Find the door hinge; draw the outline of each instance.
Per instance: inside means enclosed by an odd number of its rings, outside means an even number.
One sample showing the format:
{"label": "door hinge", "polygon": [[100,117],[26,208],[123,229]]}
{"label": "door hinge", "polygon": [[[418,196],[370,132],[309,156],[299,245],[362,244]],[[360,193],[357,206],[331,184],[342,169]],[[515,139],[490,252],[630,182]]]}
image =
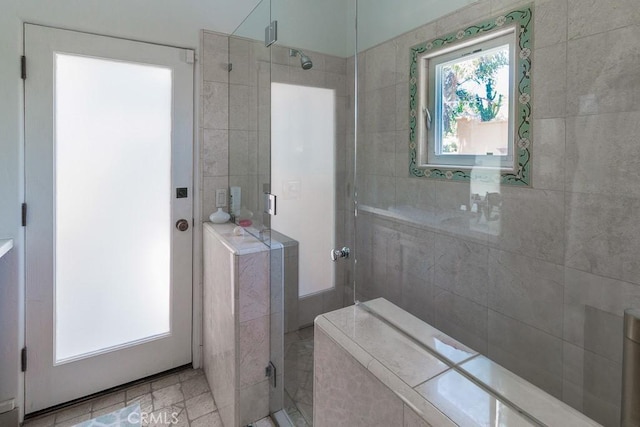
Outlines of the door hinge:
{"label": "door hinge", "polygon": [[21,77],[24,81],[26,78],[26,56],[22,55],[24,56],[21,56]]}
{"label": "door hinge", "polygon": [[277,22],[278,21],[274,20],[265,28],[265,47],[268,47],[277,41]]}
{"label": "door hinge", "polygon": [[272,194],[264,192],[264,213],[274,216],[277,214],[277,196]]}
{"label": "door hinge", "polygon": [[277,386],[277,371],[275,365],[270,361],[268,365],[266,366],[265,371],[265,376],[270,379],[270,383],[271,382],[273,387],[276,388]]}
{"label": "door hinge", "polygon": [[21,210],[21,223],[23,227],[25,227],[27,222],[27,205],[26,203],[22,203]]}
{"label": "door hinge", "polygon": [[195,53],[193,50],[187,49],[185,51],[185,62],[189,64],[194,64],[196,60]]}
{"label": "door hinge", "polygon": [[21,372],[26,372],[27,368],[27,349],[25,346],[21,351]]}
{"label": "door hinge", "polygon": [[234,64],[230,63],[228,65],[228,72],[231,72],[233,69],[233,65]]}

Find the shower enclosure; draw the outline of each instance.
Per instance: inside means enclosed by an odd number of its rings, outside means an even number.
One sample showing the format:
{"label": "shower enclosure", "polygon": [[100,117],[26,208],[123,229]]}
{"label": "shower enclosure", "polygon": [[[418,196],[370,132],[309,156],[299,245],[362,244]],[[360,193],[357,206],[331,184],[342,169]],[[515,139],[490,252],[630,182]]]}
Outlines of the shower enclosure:
{"label": "shower enclosure", "polygon": [[[237,219],[252,222],[246,229],[271,247],[271,376],[270,411],[282,420],[284,412],[294,425],[312,425],[313,361],[313,319],[319,314],[339,308],[353,301],[351,258],[335,262],[328,256],[333,248],[350,246],[347,229],[352,223],[352,176],[347,172],[351,170],[353,144],[348,135],[348,121],[354,118],[347,68],[347,29],[342,7],[331,10],[342,2],[323,3],[273,0],[260,2],[229,39],[229,165],[229,178],[232,212]],[[269,206],[275,207],[275,214],[264,213]]]}
{"label": "shower enclosure", "polygon": [[[271,247],[271,413],[286,414],[295,425],[312,424],[313,320],[320,313],[382,297],[457,339],[606,426],[618,424],[620,406],[623,309],[640,305],[640,270],[633,254],[640,248],[638,230],[627,213],[639,210],[637,178],[616,171],[635,171],[637,157],[614,154],[635,152],[632,144],[637,113],[630,110],[634,91],[605,89],[625,80],[625,68],[633,69],[632,56],[617,53],[612,63],[625,63],[615,69],[583,64],[577,59],[585,55],[613,56],[607,43],[595,44],[588,38],[597,32],[624,32],[612,16],[596,30],[587,30],[588,14],[567,8],[566,2],[465,0],[437,1],[397,0],[360,1],[262,0],[229,39],[229,177],[236,219],[251,220],[249,230]],[[525,172],[519,186],[500,178],[500,168],[492,178],[483,162],[501,158],[500,151],[482,153],[468,172],[419,165],[419,131],[432,116],[414,104],[422,92],[424,52],[443,43],[462,43],[479,28],[503,30],[517,17],[524,19],[531,44],[512,47],[520,81],[530,82],[533,92],[521,88],[509,110],[522,115],[529,133],[514,140],[514,153],[527,153],[526,161],[516,159]],[[449,100],[460,106],[461,115],[447,117],[461,136],[469,121],[478,129],[484,124],[473,115],[473,102],[456,85]],[[331,250],[350,248],[350,257],[331,261]],[[624,46],[612,50],[638,49],[633,38],[619,34]],[[444,154],[462,153],[449,134]],[[266,194],[275,195],[276,216],[263,213],[275,203]],[[444,126],[441,115],[433,114],[434,126]],[[507,78],[503,90],[514,89]],[[498,121],[507,111],[495,111]],[[611,150],[599,149],[608,140]]]}

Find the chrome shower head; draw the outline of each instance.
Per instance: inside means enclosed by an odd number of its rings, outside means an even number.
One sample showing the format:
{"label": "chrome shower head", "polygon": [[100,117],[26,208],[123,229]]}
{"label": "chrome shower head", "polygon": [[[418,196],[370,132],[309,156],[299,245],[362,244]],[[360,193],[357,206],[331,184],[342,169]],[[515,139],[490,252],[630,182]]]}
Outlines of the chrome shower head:
{"label": "chrome shower head", "polygon": [[301,64],[301,68],[302,66],[303,70],[307,70],[312,68],[313,64],[310,58],[307,56],[303,54],[301,54],[300,56]]}
{"label": "chrome shower head", "polygon": [[312,68],[313,64],[311,60],[307,55],[300,51],[295,49],[290,49],[289,53],[291,57],[299,56],[300,58],[301,66],[303,70],[308,70]]}

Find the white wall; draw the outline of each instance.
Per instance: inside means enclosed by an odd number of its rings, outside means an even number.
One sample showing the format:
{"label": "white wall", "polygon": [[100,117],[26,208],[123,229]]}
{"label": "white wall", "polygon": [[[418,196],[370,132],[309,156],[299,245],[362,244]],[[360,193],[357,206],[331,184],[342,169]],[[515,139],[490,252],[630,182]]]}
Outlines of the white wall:
{"label": "white wall", "polygon": [[[355,16],[356,0],[272,0],[269,9],[269,2],[265,0],[237,30],[235,35],[261,41],[264,40],[264,27],[272,20],[278,20],[278,44],[343,57],[352,57],[355,47]],[[362,51],[458,10],[479,0],[358,0],[358,48]]]}
{"label": "white wall", "polygon": [[22,132],[20,115],[21,107],[21,86],[19,75],[19,56],[21,49],[20,23],[17,17],[17,1],[13,0],[9,3],[2,0],[0,19],[0,135],[0,237],[5,238],[14,238],[14,247],[12,256],[6,258],[3,262],[2,268],[4,272],[0,274],[0,295],[6,296],[18,293],[18,305],[15,298],[0,299],[0,309],[3,313],[0,328],[0,339],[4,347],[9,349],[13,359],[2,358],[0,362],[1,378],[15,377],[15,381],[3,381],[0,385],[0,399],[17,398],[22,395],[22,382],[17,379],[22,376],[18,371],[19,349],[22,345],[23,337],[23,325],[19,324],[23,314],[23,298],[22,275],[17,275],[23,262],[23,241],[20,223],[20,204],[22,200]]}
{"label": "white wall", "polygon": [[[23,200],[23,184],[22,84],[19,74],[19,58],[22,53],[22,23],[28,22],[195,49],[199,47],[199,30],[204,28],[229,34],[256,4],[259,0],[235,0],[220,8],[218,0],[190,0],[186,1],[162,0],[58,0],[54,2],[45,0],[0,0],[0,232],[0,238],[13,238],[15,242],[14,254],[2,268],[7,271],[0,277],[3,293],[7,289],[19,290],[19,304],[6,300],[0,301],[3,319],[7,318],[20,320],[0,324],[0,341],[2,345],[14,347],[15,359],[19,358],[18,349],[22,347],[24,335],[22,322],[24,303],[23,275],[24,251],[23,229],[20,224],[20,206]],[[0,385],[0,396],[23,396],[21,374],[14,372],[20,379],[17,391],[15,385],[4,382]],[[3,359],[0,363],[3,378],[7,371],[15,371],[16,361]],[[16,329],[18,338],[15,343]]]}
{"label": "white wall", "polygon": [[264,0],[235,31],[233,35],[260,41],[264,41],[264,30],[271,20],[278,20],[278,45],[294,47],[303,50],[307,49],[313,51],[341,57],[351,56],[354,44],[352,41],[355,34],[354,17],[350,18],[349,10],[355,10],[349,7],[355,0],[270,0]]}
{"label": "white wall", "polygon": [[399,2],[395,0],[358,0],[358,51],[363,51],[395,37],[453,12],[479,0],[403,0]]}
{"label": "white wall", "polygon": [[348,49],[349,45],[349,40],[355,38],[354,19],[349,20],[348,5],[354,0],[325,0],[319,1],[307,0],[303,1],[297,0],[272,0],[272,19],[279,20],[279,43],[288,46],[297,47],[302,50],[307,49],[335,56],[346,57],[353,55]]}

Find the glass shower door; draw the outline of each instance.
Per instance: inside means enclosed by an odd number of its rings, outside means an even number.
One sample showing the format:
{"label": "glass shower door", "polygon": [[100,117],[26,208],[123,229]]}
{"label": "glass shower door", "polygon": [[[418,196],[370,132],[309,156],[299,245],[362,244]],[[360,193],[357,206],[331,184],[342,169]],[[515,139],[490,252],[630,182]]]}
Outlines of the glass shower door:
{"label": "glass shower door", "polygon": [[270,214],[265,213],[265,195],[271,192],[271,48],[265,41],[265,29],[269,27],[271,20],[271,0],[262,0],[245,19],[229,38],[229,167],[230,211],[236,223],[244,228],[245,232],[262,241],[270,249],[270,260],[269,273],[270,277],[269,352],[261,352],[252,363],[269,368],[270,377],[255,378],[254,384],[240,383],[240,394],[251,394],[250,386],[256,388],[263,394],[268,386],[269,394],[269,413],[273,414],[282,409],[282,350],[283,333],[282,326],[283,313],[282,306],[282,244],[272,239]]}
{"label": "glass shower door", "polygon": [[271,150],[270,117],[270,86],[271,82],[270,47],[265,45],[265,29],[270,23],[271,3],[267,0],[262,0],[229,38],[229,58],[230,64],[229,81],[229,164],[230,211],[236,223],[244,227],[246,231],[270,245],[270,217],[265,211],[265,193],[270,193],[270,154]]}
{"label": "glass shower door", "polygon": [[313,388],[313,316],[325,311],[324,300],[326,296],[335,293],[335,272],[338,265],[332,261],[328,255],[335,244],[335,131],[335,93],[332,89],[273,82],[272,87],[272,175],[273,189],[279,199],[279,213],[272,218],[273,238],[290,242],[284,249],[284,291],[287,297],[284,309],[285,314],[297,309],[297,315],[288,315],[284,343],[284,405],[290,417],[297,418],[297,424],[312,422]]}
{"label": "glass shower door", "polygon": [[[229,55],[232,66],[229,76],[229,177],[232,211],[238,223],[270,247],[270,356],[264,363],[269,366],[270,411],[281,425],[311,425],[313,421],[313,321],[316,316],[352,303],[351,280],[351,260],[330,261],[330,250],[351,245],[350,230],[353,223],[351,165],[353,161],[352,138],[346,123],[354,113],[352,96],[354,88],[352,74],[354,62],[347,59],[350,39],[344,19],[352,10],[342,1],[339,6],[310,1],[266,0],[261,2],[236,30],[229,40]],[[275,216],[264,214],[264,193],[271,193],[277,197]],[[277,20],[277,40],[269,46],[265,42],[269,24]]]}
{"label": "glass shower door", "polygon": [[[352,223],[352,139],[346,124],[353,116],[353,73],[348,60],[353,34],[349,28],[352,9],[348,2],[318,2],[310,0],[272,0],[272,19],[278,21],[278,40],[271,48],[271,191],[278,197],[278,213],[271,218],[272,238],[272,308],[282,309],[283,316],[272,316],[272,338],[272,357],[282,363],[279,367],[282,389],[277,391],[272,405],[281,407],[294,425],[304,426],[313,425],[313,355],[314,345],[313,323],[316,316],[352,303],[351,280],[351,259],[331,260],[331,250],[352,245],[349,230]],[[275,251],[275,240],[282,244],[281,252]]]}

